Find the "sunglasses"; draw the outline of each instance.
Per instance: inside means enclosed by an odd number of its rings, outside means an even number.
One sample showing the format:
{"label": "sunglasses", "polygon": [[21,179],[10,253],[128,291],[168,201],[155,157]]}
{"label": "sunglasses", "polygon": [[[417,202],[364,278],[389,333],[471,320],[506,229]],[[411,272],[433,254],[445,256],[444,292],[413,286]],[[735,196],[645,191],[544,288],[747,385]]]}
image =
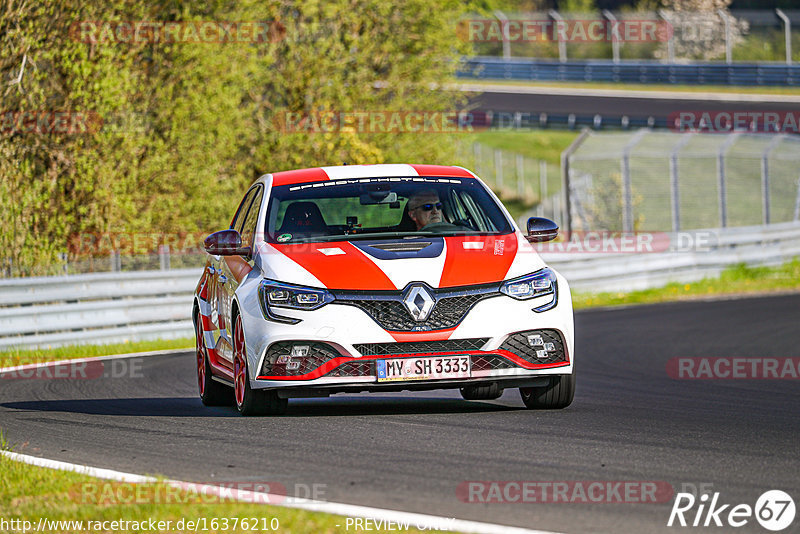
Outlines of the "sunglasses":
{"label": "sunglasses", "polygon": [[431,203],[423,204],[412,209],[421,209],[425,211],[430,211],[434,209],[434,206],[437,210],[441,211],[443,207],[443,205],[440,201],[436,203]]}

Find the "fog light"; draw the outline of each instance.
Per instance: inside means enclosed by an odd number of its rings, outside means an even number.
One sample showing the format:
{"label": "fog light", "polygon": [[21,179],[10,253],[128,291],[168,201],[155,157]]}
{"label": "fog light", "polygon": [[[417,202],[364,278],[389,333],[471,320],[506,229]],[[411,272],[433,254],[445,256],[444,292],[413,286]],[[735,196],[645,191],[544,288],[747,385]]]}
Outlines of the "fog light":
{"label": "fog light", "polygon": [[540,346],[544,345],[544,341],[541,335],[537,334],[532,334],[534,335],[528,335],[527,337],[527,341],[528,343],[531,347]]}
{"label": "fog light", "polygon": [[544,343],[544,349],[547,351],[555,351],[556,349],[554,343],[550,342],[546,342],[548,343]]}
{"label": "fog light", "polygon": [[537,358],[542,359],[547,359],[548,357],[547,351],[545,350],[537,350],[536,353]]}
{"label": "fog light", "polygon": [[302,346],[293,346],[291,352],[291,356],[299,358],[307,357],[309,350],[309,346],[304,345]]}
{"label": "fog light", "polygon": [[298,360],[292,360],[290,359],[286,366],[286,370],[293,371],[299,369],[300,367],[301,362]]}

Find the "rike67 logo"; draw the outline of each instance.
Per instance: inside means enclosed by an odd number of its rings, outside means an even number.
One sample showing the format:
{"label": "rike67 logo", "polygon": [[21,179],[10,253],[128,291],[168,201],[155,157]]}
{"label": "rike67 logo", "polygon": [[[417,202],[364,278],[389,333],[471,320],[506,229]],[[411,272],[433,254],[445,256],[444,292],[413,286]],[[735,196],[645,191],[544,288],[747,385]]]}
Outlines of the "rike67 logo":
{"label": "rike67 logo", "polygon": [[762,494],[757,500],[753,508],[748,504],[741,504],[733,505],[720,503],[720,493],[716,492],[711,496],[704,494],[697,498],[692,493],[677,493],[668,521],[666,526],[719,527],[724,526],[738,528],[746,525],[755,517],[756,521],[764,528],[771,531],[781,531],[790,526],[794,520],[796,512],[795,504],[791,496],[780,490],[771,490]]}

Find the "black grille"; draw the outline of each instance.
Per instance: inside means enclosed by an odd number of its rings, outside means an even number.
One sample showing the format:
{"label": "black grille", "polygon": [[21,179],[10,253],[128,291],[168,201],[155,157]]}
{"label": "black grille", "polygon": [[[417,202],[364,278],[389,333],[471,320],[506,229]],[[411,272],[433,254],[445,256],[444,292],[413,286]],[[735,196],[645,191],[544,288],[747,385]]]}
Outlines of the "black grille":
{"label": "black grille", "polygon": [[444,340],[435,341],[413,342],[378,343],[366,344],[357,344],[353,346],[364,356],[378,356],[400,354],[434,353],[479,350],[487,342],[489,338],[474,338],[472,339]]}
{"label": "black grille", "polygon": [[350,361],[341,365],[329,373],[327,376],[334,377],[352,377],[375,376],[376,374],[374,361]]}
{"label": "black grille", "polygon": [[[296,341],[274,343],[269,349],[262,365],[261,375],[270,376],[297,376],[310,373],[328,361],[341,355],[331,347],[321,343],[316,343]],[[304,346],[309,348],[306,356],[291,356],[292,346]],[[290,358],[292,362],[300,362],[297,368],[289,369],[289,362],[278,363],[277,360],[281,357]]]}
{"label": "black grille", "polygon": [[490,355],[475,355],[471,356],[471,368],[473,372],[478,371],[514,368],[519,367],[501,356],[488,354]]}
{"label": "black grille", "polygon": [[481,300],[501,295],[499,291],[499,284],[429,291],[437,301],[427,321],[415,321],[402,302],[404,292],[376,292],[372,294],[340,291],[333,291],[337,304],[351,305],[360,308],[365,312],[383,328],[390,331],[428,331],[445,329],[455,327],[462,321],[473,306]]}
{"label": "black grille", "polygon": [[[506,350],[515,354],[532,364],[545,364],[563,362],[567,361],[562,336],[557,330],[533,330],[517,333],[512,335],[501,345],[500,349]],[[542,345],[538,343],[533,347],[528,340],[529,336],[541,336]],[[553,344],[552,350],[546,350],[548,342]],[[536,352],[545,351],[544,357],[540,357]]]}

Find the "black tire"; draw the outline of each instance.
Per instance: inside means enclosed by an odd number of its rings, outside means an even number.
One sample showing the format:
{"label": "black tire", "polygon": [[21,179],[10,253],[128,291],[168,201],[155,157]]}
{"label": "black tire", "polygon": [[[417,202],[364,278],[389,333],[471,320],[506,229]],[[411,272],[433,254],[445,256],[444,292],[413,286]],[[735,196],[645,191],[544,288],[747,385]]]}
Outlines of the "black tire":
{"label": "black tire", "polygon": [[547,386],[526,388],[520,388],[520,392],[523,402],[528,409],[562,409],[568,406],[572,403],[574,396],[576,384],[576,376],[574,372],[569,375],[553,375],[550,382]]}
{"label": "black tire", "polygon": [[499,387],[498,383],[495,382],[487,385],[468,386],[464,388],[460,388],[460,393],[465,400],[493,400],[499,398],[503,393],[504,389]]}
{"label": "black tire", "polygon": [[288,405],[288,399],[279,398],[276,391],[257,389],[251,389],[249,375],[244,348],[244,338],[240,316],[236,315],[234,326],[234,378],[235,384],[234,397],[238,411],[244,416],[267,415],[279,415],[285,413]]}
{"label": "black tire", "polygon": [[196,369],[198,377],[198,388],[200,399],[205,406],[228,406],[232,405],[234,401],[233,389],[212,379],[212,373],[205,344],[204,334],[200,317],[196,315],[195,320],[196,352]]}

